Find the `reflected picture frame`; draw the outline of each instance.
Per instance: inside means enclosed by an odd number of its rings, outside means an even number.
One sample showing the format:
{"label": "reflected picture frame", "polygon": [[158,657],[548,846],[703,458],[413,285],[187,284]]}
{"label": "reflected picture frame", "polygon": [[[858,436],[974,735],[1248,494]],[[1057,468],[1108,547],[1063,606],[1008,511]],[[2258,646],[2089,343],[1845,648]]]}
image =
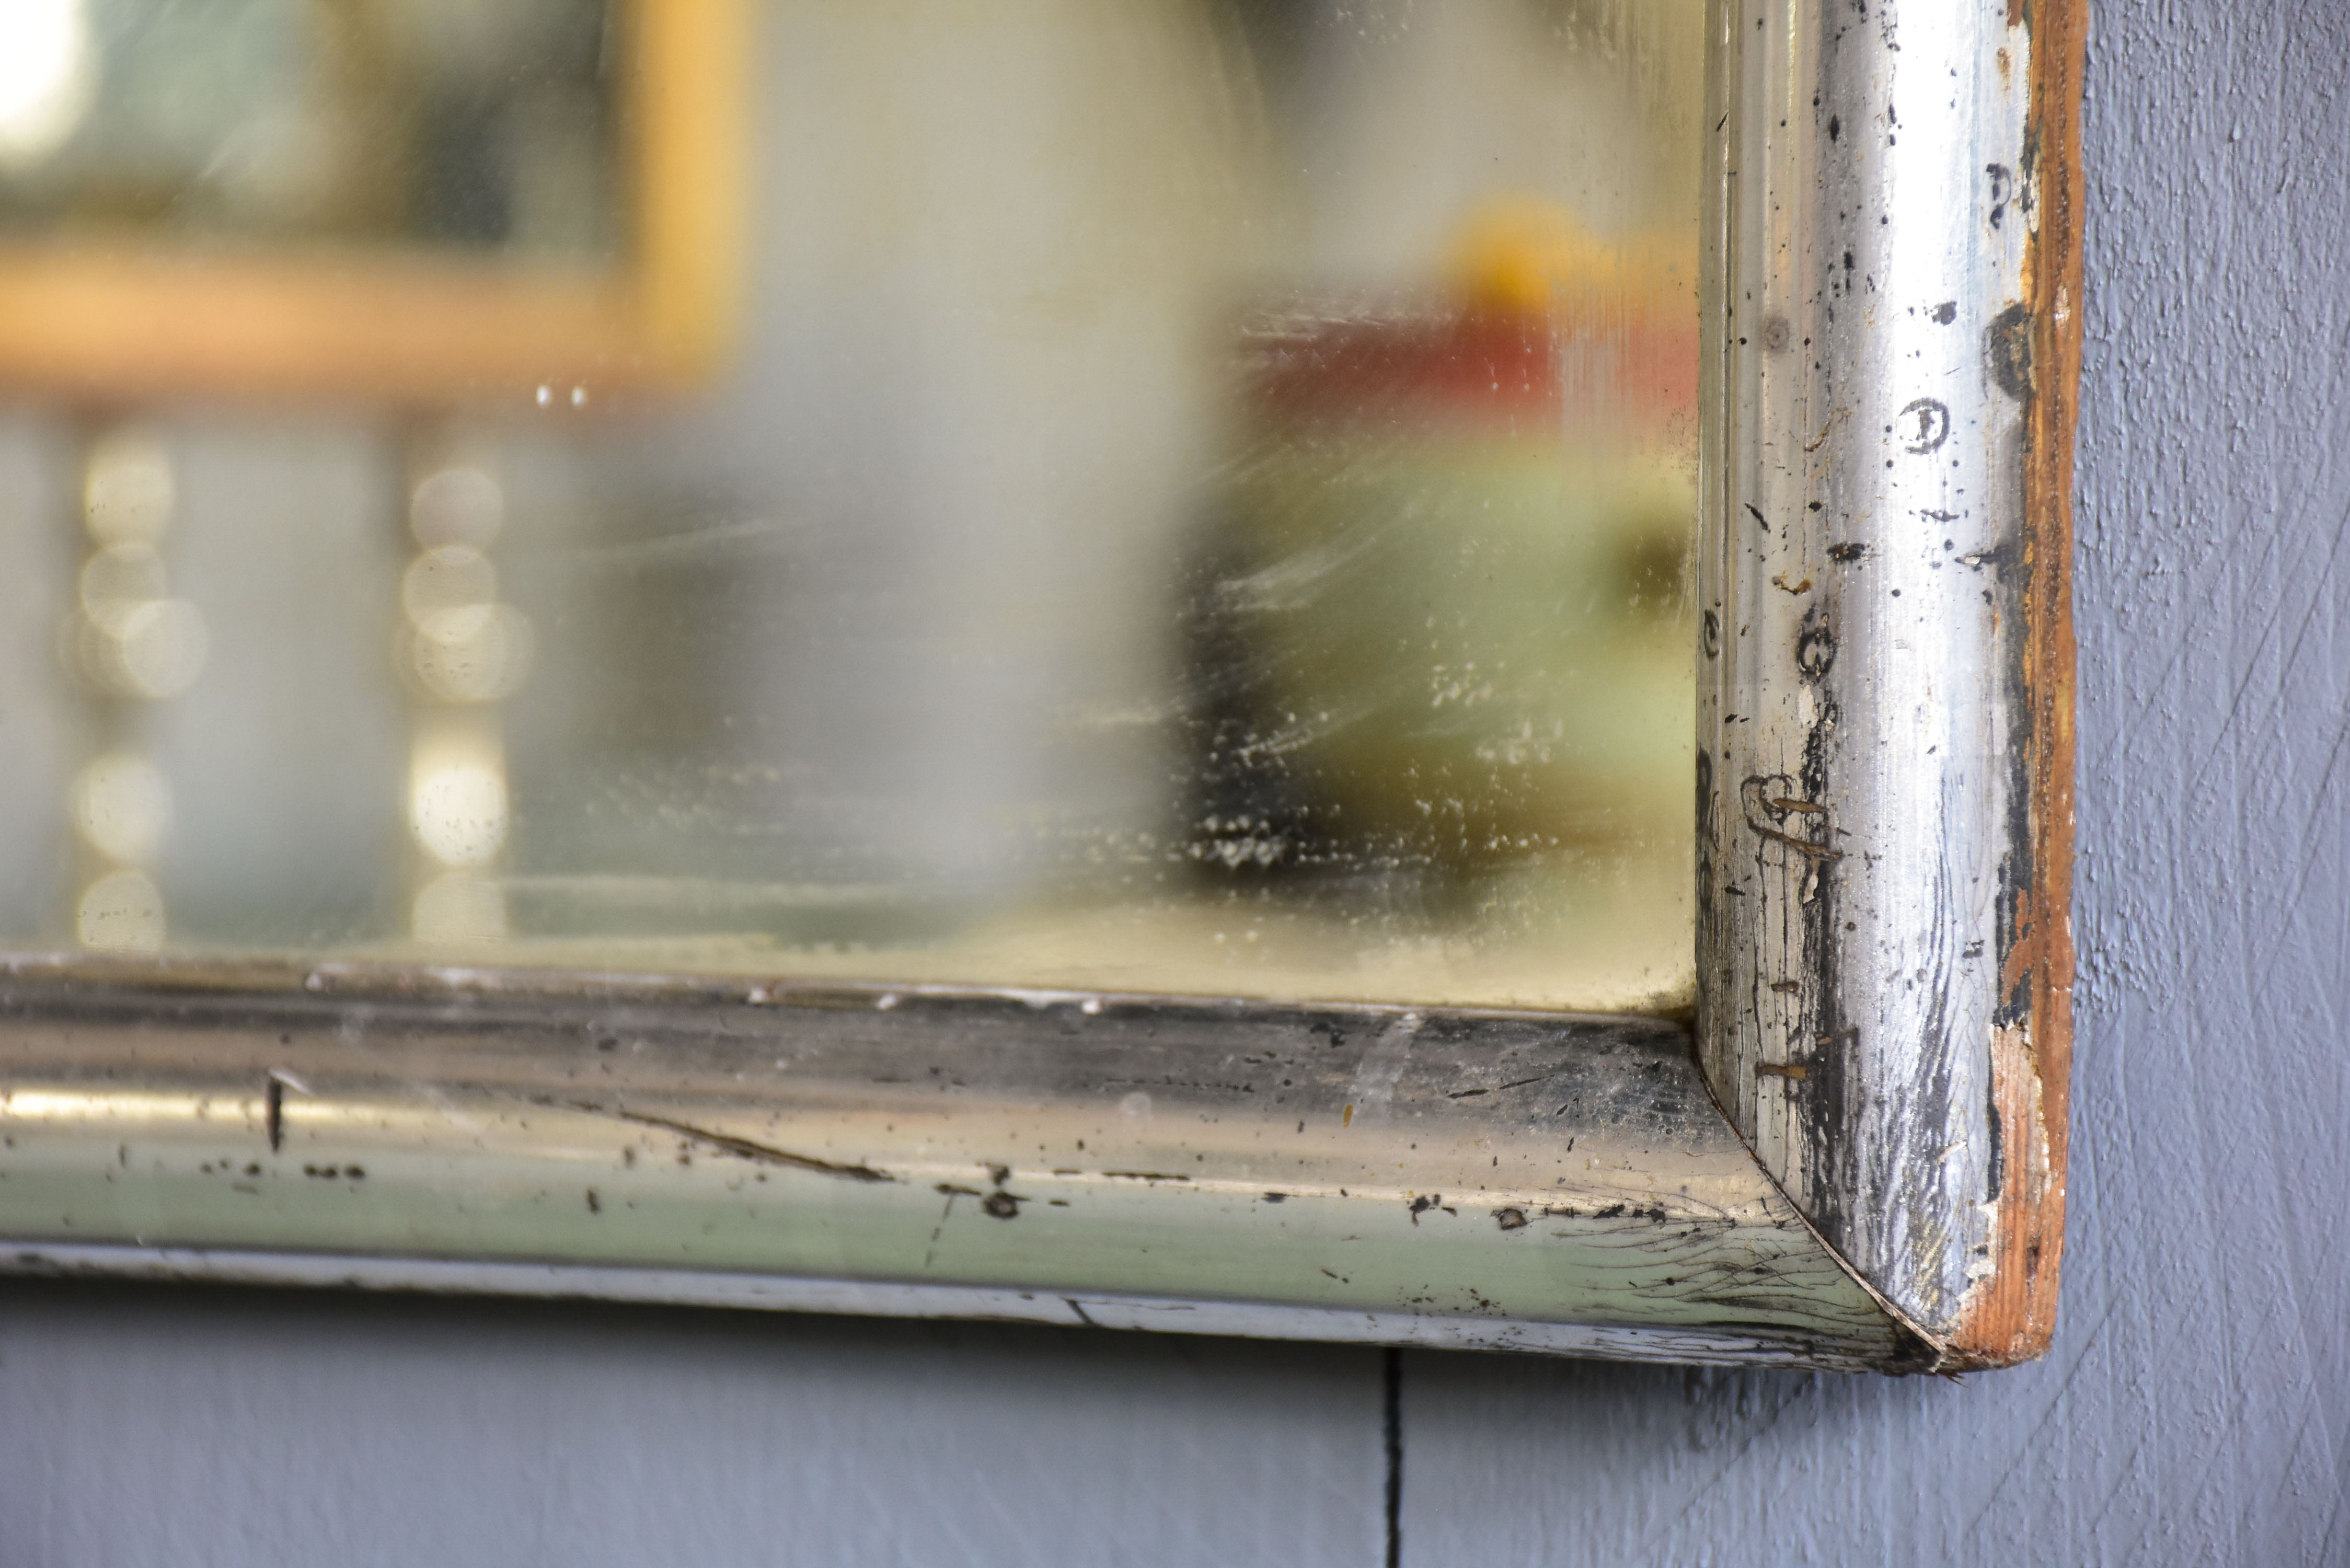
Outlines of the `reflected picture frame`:
{"label": "reflected picture frame", "polygon": [[[2071,442],[2080,352],[2079,99],[2086,13],[2076,0],[1981,0],[1895,18],[1812,0],[1715,0],[1710,12],[1698,575],[1698,1006],[1660,1018],[614,973],[167,958],[19,958],[0,970],[0,1265],[15,1272],[585,1297],[1890,1372],[1955,1371],[2027,1361],[2049,1346],[2062,1251],[2070,1033],[2073,649],[2069,616]],[[30,334],[0,307],[0,369],[73,346]],[[650,306],[636,332],[678,330]]]}
{"label": "reflected picture frame", "polygon": [[694,385],[715,368],[736,324],[746,125],[743,81],[752,16],[744,0],[619,0],[614,6],[620,247],[611,263],[505,257],[411,247],[362,246],[173,248],[130,235],[63,244],[33,237],[0,244],[0,384],[98,408],[134,407],[187,395],[278,401],[322,396],[426,409],[509,400],[539,386],[659,392]]}

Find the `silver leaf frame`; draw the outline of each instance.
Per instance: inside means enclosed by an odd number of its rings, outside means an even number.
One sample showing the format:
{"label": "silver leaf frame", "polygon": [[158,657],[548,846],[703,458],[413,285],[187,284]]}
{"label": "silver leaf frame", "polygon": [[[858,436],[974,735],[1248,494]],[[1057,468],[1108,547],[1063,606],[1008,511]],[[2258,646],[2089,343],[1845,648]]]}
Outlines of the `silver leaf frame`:
{"label": "silver leaf frame", "polygon": [[556,1295],[1520,1350],[1658,1360],[1909,1371],[2003,1365],[2045,1350],[2061,1252],[2070,968],[2069,440],[2077,358],[2079,5],[1970,2],[1936,15],[1827,0],[1717,0],[1711,12],[1700,595],[1699,1010],[1687,1020],[339,964],[25,958],[0,967],[0,1267],[11,1272]]}

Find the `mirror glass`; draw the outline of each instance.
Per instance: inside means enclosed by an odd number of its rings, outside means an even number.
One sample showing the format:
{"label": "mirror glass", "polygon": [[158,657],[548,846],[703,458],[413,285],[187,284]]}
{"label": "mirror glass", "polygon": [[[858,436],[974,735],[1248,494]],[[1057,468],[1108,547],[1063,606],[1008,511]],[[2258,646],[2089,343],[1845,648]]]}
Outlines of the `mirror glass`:
{"label": "mirror glass", "polygon": [[[14,951],[208,952],[1305,998],[1655,1011],[1690,1000],[1698,220],[1702,7],[1698,0],[768,0],[747,8],[742,95],[734,249],[705,259],[737,302],[713,368],[684,384],[453,376],[439,394],[273,400],[200,389],[100,401],[62,379],[8,386],[0,436],[0,936]],[[0,244],[55,272],[144,249],[181,257],[192,314],[208,256],[268,256],[328,281],[352,254],[395,248],[458,266],[602,265],[622,283],[662,222],[660,180],[629,151],[675,97],[629,88],[650,17],[709,0],[27,0],[0,9]]]}

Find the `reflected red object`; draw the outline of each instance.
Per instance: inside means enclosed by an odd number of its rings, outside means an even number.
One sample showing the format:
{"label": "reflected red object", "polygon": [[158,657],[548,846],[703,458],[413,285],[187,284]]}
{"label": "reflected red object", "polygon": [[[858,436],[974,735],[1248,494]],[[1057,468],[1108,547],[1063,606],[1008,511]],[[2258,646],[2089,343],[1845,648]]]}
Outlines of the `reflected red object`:
{"label": "reflected red object", "polygon": [[1697,324],[1477,312],[1445,315],[1318,317],[1300,315],[1261,320],[1243,336],[1247,376],[1258,404],[1290,421],[1371,420],[1455,424],[1524,432],[1577,425],[1608,416],[1636,425],[1653,424],[1694,407],[1698,380]]}

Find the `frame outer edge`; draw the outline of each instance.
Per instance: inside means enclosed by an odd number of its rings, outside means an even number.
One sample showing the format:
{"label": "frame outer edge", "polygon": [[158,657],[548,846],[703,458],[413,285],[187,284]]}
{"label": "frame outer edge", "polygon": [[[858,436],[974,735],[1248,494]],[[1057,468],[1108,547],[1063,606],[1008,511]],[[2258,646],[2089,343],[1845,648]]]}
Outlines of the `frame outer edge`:
{"label": "frame outer edge", "polygon": [[1507,1353],[1723,1367],[1792,1367],[1847,1373],[1913,1371],[1911,1365],[1796,1331],[1729,1330],[1701,1325],[1588,1324],[1342,1309],[1305,1304],[797,1277],[566,1264],[355,1256],[98,1243],[0,1247],[0,1279],[86,1280],[493,1296],[915,1319],[940,1318],[1106,1330]]}
{"label": "frame outer edge", "polygon": [[1948,1351],[1954,1363],[2001,1366],[2043,1355],[2054,1339],[2066,1194],[2074,958],[2071,908],[2076,772],[2074,632],[2072,598],[2074,458],[2082,351],[2083,231],[2086,195],[2080,154],[2080,118],[2088,25],[2088,0],[2012,0],[2032,30],[2031,117],[2027,126],[2025,179],[2037,206],[2034,242],[2025,271],[2032,346],[2023,481],[2026,588],[2022,690],[2029,712],[2031,883],[2019,902],[2016,941],[2002,952],[2002,989],[2028,993],[2028,1014],[2022,1027],[2002,1030],[1993,1042],[1994,1093],[2002,1126],[2021,1131],[1999,1195],[1996,1269],[1951,1337]]}
{"label": "frame outer edge", "polygon": [[1699,1049],[1726,1116],[1794,1205],[1854,1274],[1951,1367],[2001,1366],[2044,1353],[2053,1329],[2062,1227],[2070,1029],[2074,655],[2069,596],[2071,447],[2080,342],[2078,102],[2086,15],[2080,0],[1978,0],[1940,12],[1865,11],[1824,0],[1714,0],[1704,351],[1708,391],[1700,510]]}
{"label": "frame outer edge", "polygon": [[1667,1020],[1034,992],[961,992],[523,972],[26,960],[0,966],[0,1270],[578,1294],[920,1315],[972,1314],[1292,1337],[1323,1336],[1674,1359],[1918,1371],[1937,1360],[1797,1215],[1719,1116],[1679,1026]]}

